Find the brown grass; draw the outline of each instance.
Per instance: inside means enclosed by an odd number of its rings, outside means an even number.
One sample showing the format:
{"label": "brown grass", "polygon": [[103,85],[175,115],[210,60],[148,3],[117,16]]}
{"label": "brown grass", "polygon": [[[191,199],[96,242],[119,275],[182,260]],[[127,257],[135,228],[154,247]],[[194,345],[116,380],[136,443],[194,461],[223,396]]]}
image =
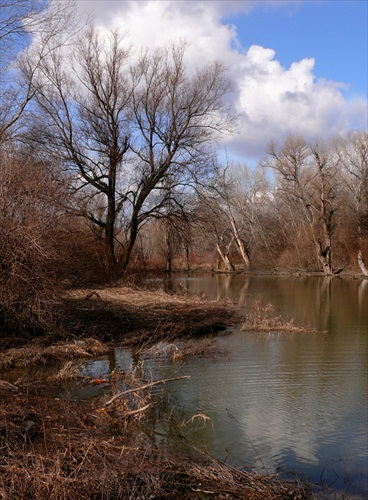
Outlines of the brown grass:
{"label": "brown grass", "polygon": [[189,357],[209,357],[213,358],[224,354],[224,350],[222,350],[218,347],[215,339],[209,338],[204,338],[202,339],[189,340],[173,342],[162,341],[148,347],[143,346],[139,350],[139,354],[149,358],[166,358],[176,362],[181,361]]}
{"label": "brown grass", "polygon": [[43,345],[43,342],[48,339],[42,339],[34,341],[22,347],[8,349],[0,354],[0,370],[3,371],[14,368],[21,367],[34,367],[38,365],[42,365],[69,360],[85,358],[90,358],[102,355],[108,353],[111,347],[104,345],[96,339],[90,338],[79,340],[75,340],[71,342],[61,342],[50,345]]}
{"label": "brown grass", "polygon": [[248,305],[244,323],[242,325],[241,330],[246,331],[266,331],[303,333],[310,332],[314,332],[315,330],[301,326],[295,324],[293,319],[286,319],[281,315],[277,314],[273,305],[269,303],[265,306],[261,305],[259,301],[256,300]]}
{"label": "brown grass", "polygon": [[[196,460],[164,455],[150,446],[143,434],[135,429],[137,415],[121,417],[123,423],[111,437],[111,422],[116,420],[115,415],[96,411],[96,408],[78,406],[69,401],[52,400],[33,395],[18,394],[10,398],[3,399],[0,409],[0,499],[62,499],[118,498],[125,499],[150,498],[179,498],[187,499],[224,498],[260,500],[265,499],[301,499],[309,497],[301,485],[282,482],[277,475],[263,475],[238,470],[207,457]],[[135,430],[132,435],[132,425]]]}
{"label": "brown grass", "polygon": [[171,342],[175,340],[220,331],[237,321],[237,315],[234,309],[227,305],[198,298],[171,294],[158,290],[151,290],[122,287],[112,287],[101,289],[88,289],[69,291],[64,300],[67,311],[67,324],[71,325],[74,334],[78,336],[83,332],[96,338],[113,341],[117,341],[121,344],[136,346],[158,343],[163,340]]}
{"label": "brown grass", "polygon": [[[72,290],[65,294],[63,301],[65,311],[63,317],[52,335],[43,336],[27,342],[21,339],[13,340],[18,347],[9,347],[10,339],[0,339],[0,371],[22,366],[36,366],[82,358],[88,358],[105,354],[111,349],[114,343],[139,348],[147,348],[163,341],[173,344],[180,340],[187,340],[201,335],[220,331],[239,320],[236,313],[229,305],[207,301],[203,299],[168,294],[160,290],[150,290],[122,287],[112,287],[103,289],[88,289]],[[199,344],[187,344],[178,350],[177,357],[184,357],[190,355],[201,355],[207,349],[212,350],[210,343],[203,342]]]}

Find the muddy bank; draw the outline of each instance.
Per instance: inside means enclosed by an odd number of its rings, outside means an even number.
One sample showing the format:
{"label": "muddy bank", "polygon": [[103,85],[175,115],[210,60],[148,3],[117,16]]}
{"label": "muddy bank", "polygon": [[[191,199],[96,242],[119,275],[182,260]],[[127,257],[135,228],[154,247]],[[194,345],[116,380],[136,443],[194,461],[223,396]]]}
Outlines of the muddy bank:
{"label": "muddy bank", "polygon": [[47,334],[33,338],[8,336],[4,335],[0,337],[0,372],[19,366],[41,365],[73,359],[94,357],[104,354],[116,344],[138,348],[156,344],[164,340],[170,342],[180,339],[190,339],[202,334],[219,332],[239,321],[239,315],[229,304],[213,302],[198,298],[169,294],[159,290],[154,291],[135,288],[118,287],[110,288],[73,290],[66,293],[60,306],[61,313],[53,329]]}
{"label": "muddy bank", "polygon": [[148,342],[158,342],[163,339],[175,339],[220,331],[238,321],[237,313],[229,304],[213,302],[199,298],[167,293],[160,290],[147,290],[136,288],[106,288],[99,290],[79,290],[70,292],[65,298],[66,314],[72,325],[77,329],[79,324],[83,331],[100,339],[117,340],[121,343],[132,346]]}

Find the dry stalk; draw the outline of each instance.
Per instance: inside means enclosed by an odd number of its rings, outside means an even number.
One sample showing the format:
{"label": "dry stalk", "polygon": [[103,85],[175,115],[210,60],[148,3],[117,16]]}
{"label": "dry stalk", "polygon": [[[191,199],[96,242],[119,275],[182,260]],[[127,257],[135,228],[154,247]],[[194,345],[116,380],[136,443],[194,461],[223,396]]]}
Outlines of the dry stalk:
{"label": "dry stalk", "polygon": [[165,383],[181,379],[187,379],[191,377],[189,376],[178,376],[180,377],[176,377],[167,379],[163,379],[161,380],[148,383],[136,388],[126,390],[113,396],[112,398],[105,403],[104,407],[106,407],[110,405],[115,401],[120,398],[131,393],[137,392],[161,384],[165,384]]}
{"label": "dry stalk", "polygon": [[79,371],[79,366],[75,365],[72,361],[67,361],[60,370],[59,370],[57,374],[49,378],[52,378],[50,379],[63,380],[75,380],[79,378],[80,378]]}

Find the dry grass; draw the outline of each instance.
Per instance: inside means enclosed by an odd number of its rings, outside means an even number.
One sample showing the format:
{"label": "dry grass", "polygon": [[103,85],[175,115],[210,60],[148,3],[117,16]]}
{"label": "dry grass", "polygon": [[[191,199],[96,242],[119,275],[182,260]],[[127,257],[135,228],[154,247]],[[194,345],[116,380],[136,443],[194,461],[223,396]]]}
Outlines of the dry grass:
{"label": "dry grass", "polygon": [[67,361],[63,366],[54,376],[50,377],[52,379],[60,381],[63,380],[75,380],[80,379],[80,367],[71,361]]}
{"label": "dry grass", "polygon": [[248,305],[244,323],[242,325],[241,329],[244,331],[266,331],[303,333],[315,331],[315,330],[301,326],[295,324],[293,319],[286,319],[275,311],[274,307],[270,302],[266,306],[262,306],[259,301],[255,301]]}
{"label": "dry grass", "polygon": [[6,350],[0,354],[0,370],[4,371],[12,368],[42,365],[67,360],[96,357],[108,353],[112,347],[104,345],[96,339],[89,338],[83,340],[68,342],[61,342],[51,345],[42,345],[42,341],[35,341],[25,346]]}
{"label": "dry grass", "polygon": [[224,351],[219,348],[215,339],[207,338],[197,339],[184,341],[172,342],[162,341],[152,346],[139,348],[139,354],[148,358],[166,358],[171,360],[174,362],[178,362],[190,357],[209,357],[213,358],[224,354]]}
{"label": "dry grass", "polygon": [[19,394],[3,401],[0,410],[0,499],[72,499],[109,498],[132,499],[144,498],[223,499],[305,499],[309,497],[301,485],[282,482],[276,475],[263,475],[238,470],[207,457],[197,461],[165,455],[150,447],[143,433],[131,432],[138,415],[121,417],[124,422],[111,437],[111,422],[115,417],[92,408],[78,406],[69,401],[52,400],[30,395]]}
{"label": "dry grass", "polygon": [[158,343],[163,340],[170,342],[175,340],[219,331],[234,323],[238,320],[235,310],[228,305],[205,300],[200,298],[169,294],[161,290],[151,290],[123,287],[111,287],[102,289],[86,289],[69,291],[64,299],[69,321],[76,336],[81,334],[77,332],[88,332],[89,336],[112,341],[117,341],[121,344],[139,346]]}

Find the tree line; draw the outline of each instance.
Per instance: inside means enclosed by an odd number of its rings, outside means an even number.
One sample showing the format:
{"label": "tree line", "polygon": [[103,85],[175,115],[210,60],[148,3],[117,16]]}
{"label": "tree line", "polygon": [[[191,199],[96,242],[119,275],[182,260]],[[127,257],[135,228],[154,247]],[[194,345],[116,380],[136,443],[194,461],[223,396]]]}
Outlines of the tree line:
{"label": "tree line", "polygon": [[236,271],[284,269],[321,270],[327,276],[359,266],[362,273],[368,275],[364,262],[368,255],[368,131],[353,131],[328,143],[316,140],[311,144],[301,137],[290,136],[281,144],[271,143],[255,170],[243,165],[220,164],[218,143],[224,135],[234,132],[235,112],[225,103],[232,86],[224,67],[215,61],[194,70],[186,65],[186,43],[180,43],[150,51],[141,51],[131,46],[117,30],[103,37],[93,26],[76,26],[73,2],[44,3],[33,0],[13,0],[3,2],[0,29],[1,60],[0,65],[0,267],[1,271],[0,314],[5,322],[40,327],[48,321],[60,287],[96,280],[117,280],[130,267],[147,269],[157,267],[166,269],[200,267]]}

